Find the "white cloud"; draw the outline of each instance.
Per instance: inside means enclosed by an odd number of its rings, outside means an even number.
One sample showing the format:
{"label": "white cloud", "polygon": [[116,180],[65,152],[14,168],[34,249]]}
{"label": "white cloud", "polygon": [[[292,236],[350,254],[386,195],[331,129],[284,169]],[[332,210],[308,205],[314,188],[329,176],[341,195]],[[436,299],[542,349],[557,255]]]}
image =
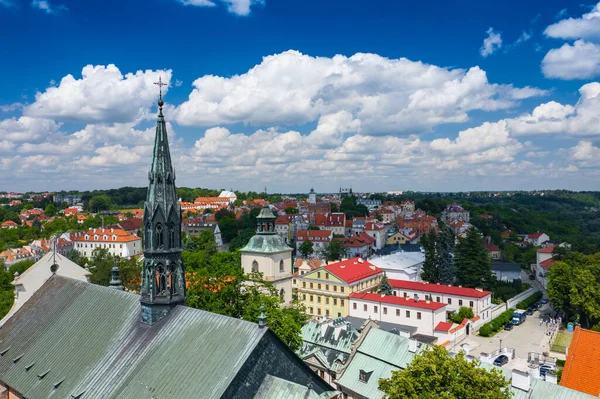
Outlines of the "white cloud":
{"label": "white cloud", "polygon": [[49,2],[50,1],[44,0],[32,0],[31,6],[34,8],[40,9],[48,14],[58,14],[58,13],[63,11],[67,11],[68,9],[65,5],[59,4],[61,5],[54,5]]}
{"label": "white cloud", "polygon": [[494,52],[502,47],[502,41],[500,33],[494,31],[491,26],[486,32],[488,36],[484,40],[482,47],[480,49],[480,54],[484,57],[486,57],[494,53]]}
{"label": "white cloud", "polygon": [[[250,14],[251,7],[255,5],[264,4],[264,0],[219,0],[226,6],[228,11],[234,14],[241,16],[246,16]],[[209,0],[178,0],[181,4],[186,5],[196,6],[203,7],[212,7],[216,6],[215,1]]]}
{"label": "white cloud", "polygon": [[1,6],[8,8],[16,6],[14,5],[16,4],[12,1],[8,0],[0,0],[0,6]]}
{"label": "white cloud", "polygon": [[24,104],[16,102],[14,103],[13,103],[5,105],[0,105],[0,111],[3,112],[11,112],[22,109]]}
{"label": "white cloud", "polygon": [[527,41],[531,39],[532,35],[532,33],[530,32],[523,31],[515,43],[515,45],[526,42]]}
{"label": "white cloud", "polygon": [[600,3],[598,3],[591,12],[585,14],[580,18],[569,18],[560,21],[547,27],[544,32],[546,36],[554,38],[567,39],[575,39],[600,40]]}
{"label": "white cloud", "polygon": [[[70,74],[61,79],[60,84],[56,87],[49,87],[43,92],[38,92],[34,103],[26,107],[24,111],[24,115],[64,120],[70,120],[86,122],[128,122],[144,117],[148,114],[148,109],[157,99],[157,88],[154,84],[161,76],[165,82],[170,82],[172,71],[140,71],[123,75],[115,65],[111,64],[107,66],[100,65],[96,66],[88,65],[82,69],[82,77],[77,79]],[[165,87],[162,91],[167,92],[169,88]]]}
{"label": "white cloud", "polygon": [[0,137],[4,140],[8,140],[14,142],[19,142],[36,141],[43,137],[50,136],[57,132],[61,124],[49,119],[40,119],[23,116],[18,118],[11,118],[0,121]]}
{"label": "white cloud", "polygon": [[243,74],[230,77],[207,75],[193,81],[194,88],[187,100],[176,108],[172,116],[179,124],[201,126],[241,123],[260,126],[271,125],[299,125],[317,120],[321,116],[346,111],[352,114],[354,119],[360,120],[360,132],[366,134],[409,134],[429,131],[434,126],[444,123],[464,122],[468,120],[468,112],[474,110],[490,111],[509,108],[518,104],[515,100],[546,93],[536,88],[516,89],[509,85],[489,84],[485,71],[476,66],[467,70],[443,68],[405,59],[388,59],[375,54],[358,53],[350,57],[337,55],[332,58],[312,57],[291,50],[263,58],[262,62]]}
{"label": "white cloud", "polygon": [[[573,45],[566,43],[561,47],[557,49],[552,49],[547,53],[542,61],[542,70],[545,76],[549,78],[556,78],[568,80],[573,79],[589,79],[600,75],[600,45],[593,43],[586,42],[582,40],[576,40]],[[600,25],[600,18],[598,22]]]}
{"label": "white cloud", "polygon": [[600,148],[596,146],[590,141],[583,140],[578,142],[576,146],[569,149],[569,159],[574,162],[581,167],[589,167],[600,166]]}

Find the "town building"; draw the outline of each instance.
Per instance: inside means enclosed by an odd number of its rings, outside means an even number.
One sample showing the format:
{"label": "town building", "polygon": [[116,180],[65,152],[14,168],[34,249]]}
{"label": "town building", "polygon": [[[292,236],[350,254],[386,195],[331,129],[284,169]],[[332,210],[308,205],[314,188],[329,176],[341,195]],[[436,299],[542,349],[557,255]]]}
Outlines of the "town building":
{"label": "town building", "polygon": [[203,210],[208,209],[216,210],[229,207],[230,203],[230,197],[199,197],[194,200],[193,209],[199,210]]}
{"label": "town building", "polygon": [[316,194],[313,187],[312,187],[308,195],[308,201],[309,205],[315,205],[316,203]]}
{"label": "town building", "polygon": [[299,230],[295,240],[296,248],[299,249],[302,244],[306,241],[310,241],[313,245],[313,251],[316,256],[320,256],[323,250],[327,248],[333,240],[333,232],[330,230]]}
{"label": "town building", "polygon": [[524,236],[523,241],[524,243],[528,243],[535,246],[541,246],[546,242],[550,240],[550,237],[546,234],[542,232],[534,232],[536,233],[527,234]]}
{"label": "town building", "polygon": [[447,224],[451,221],[461,221],[465,223],[469,223],[470,215],[469,211],[465,210],[460,204],[456,203],[450,203],[445,209],[442,213],[440,218],[443,222]]}
{"label": "town building", "polygon": [[515,263],[493,262],[490,267],[493,274],[498,281],[512,282],[512,281],[521,279],[521,271],[522,269],[520,264]]}
{"label": "town building", "polygon": [[233,205],[237,199],[237,195],[232,191],[224,190],[219,194],[219,198],[227,198],[229,202],[230,205]]}
{"label": "town building", "polygon": [[388,278],[392,279],[414,281],[421,281],[420,275],[425,258],[424,252],[408,252],[398,251],[387,255],[375,256],[370,258],[370,262],[385,272]]}
{"label": "town building", "polygon": [[53,198],[53,202],[57,204],[67,203],[70,206],[83,205],[82,196],[80,195],[68,195],[56,194]]}
{"label": "town building", "polygon": [[396,232],[388,236],[386,240],[386,245],[403,244],[413,244],[418,242],[420,237],[416,233],[415,231],[409,228],[405,228]]}
{"label": "town building", "polygon": [[316,214],[313,216],[313,220],[312,224],[318,227],[322,230],[331,230],[334,235],[341,236],[345,236],[345,228],[346,214],[341,212],[335,212],[337,213]]}
{"label": "town building", "polygon": [[371,212],[370,215],[371,217],[376,219],[378,217],[380,218],[382,223],[387,224],[395,223],[394,222],[396,218],[396,213],[393,211],[387,208],[382,208]]}
{"label": "town building", "polygon": [[272,398],[284,391],[290,397],[319,398],[336,396],[334,389],[312,371],[266,326],[266,317],[263,311],[255,323],[184,306],[186,297],[181,238],[181,210],[177,198],[161,98],[144,217],[144,262],[142,272],[141,295],[125,292],[119,286],[119,268],[114,268],[110,288],[56,275],[51,276],[33,296],[0,328],[0,398],[128,398],[132,399],[161,398]]}
{"label": "town building", "polygon": [[98,248],[106,248],[111,255],[127,258],[141,254],[143,250],[141,238],[135,235],[129,233],[124,230],[116,228],[94,228],[84,232],[76,233],[73,238],[74,249],[78,251],[80,255],[90,258],[93,256],[93,251]]}
{"label": "town building", "polygon": [[0,224],[0,227],[3,229],[15,229],[19,227],[19,224],[18,224],[12,220],[8,220]]}
{"label": "town building", "polygon": [[583,329],[578,326],[575,329],[568,351],[567,357],[560,383],[561,386],[592,395],[600,398],[600,332]]}
{"label": "town building", "polygon": [[347,361],[350,356],[353,344],[360,336],[359,332],[354,328],[352,324],[343,318],[310,320],[302,328],[302,335],[303,343],[301,347],[297,352],[298,356],[314,371],[329,384],[333,384],[338,374]]}
{"label": "town building", "polygon": [[294,241],[298,231],[308,229],[309,225],[308,220],[305,215],[293,214],[285,214],[277,217],[275,221],[275,230],[278,235],[288,244]]}
{"label": "town building", "polygon": [[372,319],[378,321],[412,326],[417,328],[417,333],[430,336],[434,336],[434,332],[439,323],[447,322],[446,304],[429,300],[409,297],[404,297],[373,293],[352,293],[350,296],[349,316],[365,319]]}
{"label": "town building", "polygon": [[361,232],[351,236],[348,238],[335,238],[334,240],[340,241],[347,250],[347,256],[350,258],[359,257],[365,259],[369,258],[373,254],[375,250],[376,244],[376,239],[370,236],[366,232]]}
{"label": "town building", "polygon": [[383,275],[381,270],[362,258],[351,258],[346,260],[326,265],[296,278],[299,302],[305,306],[308,314],[315,316],[323,316],[332,318],[348,316],[348,300],[351,293],[356,292],[365,292],[376,289]]}
{"label": "town building", "polygon": [[446,309],[449,318],[452,312],[458,311],[461,306],[472,308],[475,316],[479,316],[485,322],[491,319],[491,305],[492,293],[478,288],[469,288],[457,286],[408,281],[403,280],[389,279],[390,284],[393,289],[393,295],[403,297],[424,299],[443,303],[447,305]]}
{"label": "town building", "polygon": [[494,261],[498,261],[502,258],[502,254],[500,249],[492,242],[491,237],[490,238],[489,236],[484,238],[484,243],[485,249],[488,253],[491,260]]}
{"label": "town building", "polygon": [[367,221],[364,228],[364,232],[375,239],[375,249],[380,249],[384,247],[386,243],[387,237],[387,232],[388,228],[382,223],[378,221]]}
{"label": "town building", "polygon": [[213,233],[215,240],[216,245],[219,247],[223,246],[222,234],[217,222],[211,223],[207,222],[205,217],[199,216],[195,217],[188,217],[182,219],[182,231],[187,234],[191,236],[198,236],[202,231],[209,230]]}
{"label": "town building", "polygon": [[363,205],[370,209],[373,209],[378,207],[381,206],[382,201],[377,199],[361,198],[357,198],[356,200],[356,204],[359,205]]}
{"label": "town building", "polygon": [[536,264],[531,266],[537,279],[546,290],[548,282],[547,278],[550,268],[555,262],[553,255],[554,247],[545,247],[539,248],[536,252]]}
{"label": "town building", "polygon": [[264,207],[257,217],[257,233],[253,236],[245,247],[240,250],[242,267],[245,273],[258,272],[263,273],[264,279],[270,282],[274,285],[285,304],[290,304],[292,300],[292,279],[293,275],[291,249],[285,242],[275,231],[275,217],[269,207]]}

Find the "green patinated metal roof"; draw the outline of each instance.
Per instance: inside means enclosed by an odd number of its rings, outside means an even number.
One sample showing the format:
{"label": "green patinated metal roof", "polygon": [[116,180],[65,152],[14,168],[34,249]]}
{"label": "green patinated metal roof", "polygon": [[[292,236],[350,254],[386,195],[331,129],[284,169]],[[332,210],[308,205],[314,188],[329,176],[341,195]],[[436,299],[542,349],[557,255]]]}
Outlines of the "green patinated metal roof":
{"label": "green patinated metal roof", "polygon": [[[383,393],[378,388],[379,379],[391,377],[392,371],[404,368],[413,360],[415,354],[408,351],[409,339],[379,329],[373,328],[368,331],[366,336],[354,355],[341,377],[336,381],[339,385],[363,396],[369,398],[383,398]],[[371,373],[367,382],[360,381],[359,377],[361,370]]]}
{"label": "green patinated metal roof", "polygon": [[308,387],[297,384],[274,376],[268,375],[264,380],[259,390],[255,396],[255,399],[320,399],[333,398],[340,393],[336,391],[332,391],[326,392],[320,395]]}
{"label": "green patinated metal roof", "polygon": [[46,398],[76,398],[83,392],[81,399],[100,398],[104,399],[119,398],[220,398],[261,341],[274,338],[267,328],[259,328],[258,324],[178,305],[166,318],[151,326],[141,323],[139,296],[116,290],[54,275],[0,330],[0,380],[29,399]]}
{"label": "green patinated metal roof", "polygon": [[291,252],[292,248],[285,244],[284,240],[280,236],[276,234],[264,235],[266,234],[258,234],[253,236],[245,247],[240,250],[243,252],[272,253],[284,252],[287,251]]}

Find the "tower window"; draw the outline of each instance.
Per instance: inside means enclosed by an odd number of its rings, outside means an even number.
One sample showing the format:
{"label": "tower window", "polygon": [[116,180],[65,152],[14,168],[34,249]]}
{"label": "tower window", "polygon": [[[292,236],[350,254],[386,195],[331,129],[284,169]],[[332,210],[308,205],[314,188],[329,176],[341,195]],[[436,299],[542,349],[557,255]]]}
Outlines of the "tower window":
{"label": "tower window", "polygon": [[279,266],[280,272],[284,272],[285,271],[284,262],[283,260],[280,260],[280,262]]}
{"label": "tower window", "polygon": [[156,225],[157,243],[157,247],[158,249],[162,249],[164,245],[163,240],[163,227],[161,223],[159,223]]}
{"label": "tower window", "polygon": [[252,271],[254,272],[258,272],[259,268],[258,270],[258,264],[256,260],[254,260],[252,264]]}

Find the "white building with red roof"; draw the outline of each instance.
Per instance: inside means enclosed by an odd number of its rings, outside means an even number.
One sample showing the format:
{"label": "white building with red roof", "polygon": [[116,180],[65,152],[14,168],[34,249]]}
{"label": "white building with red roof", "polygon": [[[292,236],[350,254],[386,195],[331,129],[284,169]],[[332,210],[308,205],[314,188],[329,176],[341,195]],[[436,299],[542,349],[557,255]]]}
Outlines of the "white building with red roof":
{"label": "white building with red roof", "polygon": [[447,305],[446,310],[449,314],[458,311],[461,306],[472,308],[475,315],[480,317],[485,322],[491,320],[492,293],[478,288],[468,288],[464,287],[402,280],[388,279],[393,289],[393,295],[401,297],[428,299],[434,302],[442,303]]}
{"label": "white building with red roof", "polygon": [[533,267],[536,278],[542,285],[546,290],[547,286],[547,276],[549,272],[550,267],[555,263],[553,256],[554,246],[549,246],[538,249],[536,252],[536,263]]}
{"label": "white building with red roof", "polygon": [[346,218],[346,214],[341,212],[333,212],[335,213],[315,214],[313,217],[313,224],[318,227],[322,230],[331,230],[336,235],[345,235]]}
{"label": "white building with red roof", "polygon": [[94,228],[84,232],[76,233],[73,238],[74,248],[83,256],[90,258],[94,250],[98,248],[103,248],[108,250],[111,255],[119,256],[125,258],[141,254],[142,252],[142,241],[140,237],[129,233],[122,229],[108,228]]}
{"label": "white building with red roof", "polygon": [[19,225],[12,220],[8,220],[0,224],[0,226],[1,228],[6,229],[15,229],[19,227]]}
{"label": "white building with red roof", "polygon": [[542,232],[537,232],[529,234],[528,234],[524,236],[523,242],[526,242],[535,246],[540,246],[544,243],[550,240],[550,237],[546,234]]}
{"label": "white building with red roof", "polygon": [[388,226],[384,225],[382,222],[376,221],[367,221],[364,228],[364,232],[368,235],[372,237],[376,240],[375,245],[375,249],[380,249],[384,247],[386,243],[387,237]]}
{"label": "white building with red roof", "polygon": [[346,260],[325,265],[296,277],[296,284],[299,302],[305,306],[308,314],[319,317],[323,316],[330,317],[344,317],[348,315],[349,308],[348,303],[351,293],[362,293],[374,290],[378,287],[384,272],[369,262],[361,258],[351,258]]}
{"label": "white building with red roof", "polygon": [[329,246],[333,239],[333,231],[329,230],[298,230],[295,240],[297,250],[305,241],[309,241],[313,243],[313,247],[314,253],[318,256],[323,250]]}
{"label": "white building with red roof", "polygon": [[415,327],[417,328],[417,333],[433,336],[436,327],[440,323],[446,322],[446,304],[418,298],[394,296],[367,292],[368,293],[352,293],[350,296],[350,303],[349,316]]}

